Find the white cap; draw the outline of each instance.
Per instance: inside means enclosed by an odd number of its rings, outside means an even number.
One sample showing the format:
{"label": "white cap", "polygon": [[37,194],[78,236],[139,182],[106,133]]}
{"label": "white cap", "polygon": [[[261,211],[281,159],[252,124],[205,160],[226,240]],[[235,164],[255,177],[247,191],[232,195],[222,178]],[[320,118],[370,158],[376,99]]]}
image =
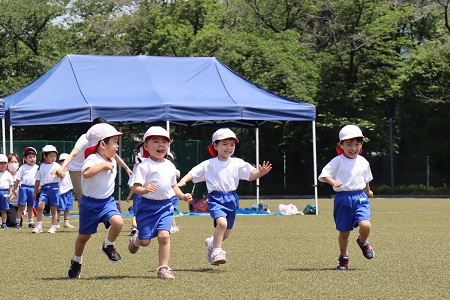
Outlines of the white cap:
{"label": "white cap", "polygon": [[122,133],[117,131],[114,127],[109,124],[105,123],[99,123],[95,125],[94,125],[87,131],[86,136],[86,137],[91,145],[96,144],[106,138],[116,136],[120,136],[124,134]]}
{"label": "white cap", "polygon": [[213,133],[212,142],[213,143],[219,140],[223,140],[231,138],[235,140],[236,143],[239,143],[239,141],[236,136],[234,132],[228,128],[222,128]]}
{"label": "white cap", "polygon": [[57,148],[52,145],[47,145],[43,147],[42,150],[43,153],[48,152],[54,152],[58,153]]}
{"label": "white cap", "polygon": [[67,153],[62,153],[61,155],[60,153],[59,160],[59,161],[67,159],[68,156],[69,158],[69,154]]}
{"label": "white cap", "polygon": [[0,154],[0,162],[6,162],[7,164],[8,160],[8,159],[6,155],[2,154]]}
{"label": "white cap", "polygon": [[339,137],[340,141],[356,138],[360,137],[363,138],[365,138],[364,137],[361,130],[358,126],[354,125],[346,125],[341,129],[339,133]]}
{"label": "white cap", "polygon": [[158,136],[166,138],[168,142],[172,142],[171,141],[168,131],[163,128],[159,126],[152,126],[145,132],[144,137],[144,142],[146,141],[153,136]]}

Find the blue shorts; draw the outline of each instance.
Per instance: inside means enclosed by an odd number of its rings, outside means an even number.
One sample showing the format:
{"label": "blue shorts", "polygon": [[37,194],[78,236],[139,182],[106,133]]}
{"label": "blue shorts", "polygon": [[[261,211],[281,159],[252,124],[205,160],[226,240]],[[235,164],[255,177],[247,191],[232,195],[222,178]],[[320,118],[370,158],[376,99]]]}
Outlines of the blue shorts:
{"label": "blue shorts", "polygon": [[60,194],[60,199],[58,207],[58,210],[63,211],[68,210],[72,210],[73,208],[73,196],[72,191],[69,191],[63,194]]}
{"label": "blue shorts", "polygon": [[4,196],[9,194],[9,190],[7,189],[0,189],[0,210],[9,210],[10,208],[8,198],[7,198]]}
{"label": "blue shorts", "polygon": [[34,186],[28,185],[20,185],[19,190],[18,204],[24,206],[24,205],[28,205],[30,207],[34,206],[33,193],[34,195]]}
{"label": "blue shorts", "polygon": [[173,197],[171,198],[173,206],[174,206],[174,209],[178,209],[179,198],[175,196],[176,197]]}
{"label": "blue shorts", "polygon": [[337,192],[334,199],[334,218],[337,230],[341,232],[346,231],[350,231],[357,227],[359,222],[365,220],[370,221],[370,202],[367,196],[363,190],[359,191]]}
{"label": "blue shorts", "polygon": [[237,194],[235,191],[229,192],[224,192],[214,191],[211,193],[207,193],[208,207],[210,215],[214,220],[214,227],[217,227],[216,219],[220,217],[226,218],[227,222],[227,229],[232,229],[234,225],[236,214],[237,209],[239,206],[239,199]]}
{"label": "blue shorts", "polygon": [[90,197],[83,195],[80,200],[79,209],[79,226],[78,234],[95,234],[99,223],[104,223],[105,228],[108,229],[110,226],[109,219],[116,215],[121,215],[117,207],[114,197],[109,197],[105,199],[98,199]]}
{"label": "blue shorts", "polygon": [[59,202],[60,195],[59,188],[59,184],[57,183],[49,183],[51,184],[46,184],[41,187],[41,190],[39,198],[39,202],[41,202],[48,203],[50,207],[51,206],[58,206]]}
{"label": "blue shorts", "polygon": [[136,213],[136,220],[138,231],[138,238],[141,240],[151,239],[157,237],[158,231],[165,230],[170,232],[174,213],[173,198],[177,198],[176,197],[166,200],[150,200],[142,197],[139,201]]}
{"label": "blue shorts", "polygon": [[132,208],[134,216],[136,215],[136,213],[139,201],[142,199],[142,196],[137,194],[134,194],[133,197],[133,203]]}

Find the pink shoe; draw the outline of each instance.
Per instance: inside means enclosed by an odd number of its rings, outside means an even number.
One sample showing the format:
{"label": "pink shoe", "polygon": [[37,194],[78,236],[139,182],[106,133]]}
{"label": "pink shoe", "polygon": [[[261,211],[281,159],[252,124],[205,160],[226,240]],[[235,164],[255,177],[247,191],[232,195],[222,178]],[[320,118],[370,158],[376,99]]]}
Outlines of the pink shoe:
{"label": "pink shoe", "polygon": [[227,262],[226,257],[226,252],[222,250],[217,252],[216,252],[211,255],[211,259],[210,263],[213,265],[225,264]]}

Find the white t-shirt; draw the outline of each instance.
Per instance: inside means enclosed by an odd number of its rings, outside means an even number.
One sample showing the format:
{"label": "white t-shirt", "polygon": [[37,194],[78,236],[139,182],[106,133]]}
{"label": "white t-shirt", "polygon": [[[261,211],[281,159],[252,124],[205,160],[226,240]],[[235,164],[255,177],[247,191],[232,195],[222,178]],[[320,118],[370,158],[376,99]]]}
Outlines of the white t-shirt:
{"label": "white t-shirt", "polygon": [[[18,206],[18,198],[19,192],[17,187],[16,194],[17,195],[11,195],[10,199],[9,200],[9,204],[11,205]],[[10,173],[12,175],[13,179],[14,183],[15,182],[17,173],[14,175]]]}
{"label": "white t-shirt", "polygon": [[169,199],[175,195],[175,191],[171,188],[177,184],[176,177],[176,169],[174,165],[168,160],[164,159],[164,162],[154,162],[151,158],[147,158],[141,162],[137,168],[136,173],[134,180],[134,183],[140,183],[144,187],[151,183],[155,184],[159,190],[153,193],[149,193],[142,195],[142,197],[153,200],[165,200]]}
{"label": "white t-shirt", "polygon": [[319,181],[324,182],[324,177],[330,177],[343,183],[341,187],[333,187],[334,191],[338,192],[345,191],[355,191],[362,190],[366,187],[366,183],[370,182],[373,178],[371,171],[369,162],[362,156],[358,155],[356,159],[349,159],[342,154],[332,159],[323,169],[319,177]]}
{"label": "white t-shirt", "polygon": [[51,174],[51,170],[55,170],[60,168],[59,164],[55,162],[54,162],[50,164],[44,163],[42,163],[36,173],[35,178],[36,180],[40,180],[40,186],[42,186],[46,184],[55,183],[59,183],[60,179],[56,174]]}
{"label": "white t-shirt", "polygon": [[193,177],[193,181],[194,183],[206,181],[208,193],[215,191],[226,192],[234,191],[238,188],[239,180],[249,180],[251,173],[256,169],[254,167],[240,158],[230,157],[227,161],[223,162],[216,157],[205,161],[196,166],[189,172]]}
{"label": "white t-shirt", "polygon": [[60,194],[63,194],[69,192],[73,187],[69,172],[69,170],[62,174],[64,174],[64,176],[60,181],[59,186]]}
{"label": "white t-shirt", "polygon": [[[83,195],[97,199],[105,199],[113,195],[115,184],[115,180],[117,172],[117,163],[113,157],[109,162],[113,164],[113,171],[102,171],[90,178],[81,177],[81,180]],[[81,171],[83,172],[87,169],[93,166],[101,163],[106,162],[97,152],[88,156],[85,160]]]}
{"label": "white t-shirt", "polygon": [[86,134],[84,134],[80,136],[75,145],[74,148],[76,148],[79,152],[71,161],[67,167],[69,171],[81,171],[83,167],[84,159],[85,161],[84,152],[87,147],[88,147],[89,143],[87,139]]}
{"label": "white t-shirt", "polygon": [[20,166],[16,175],[15,174],[15,179],[19,180],[21,185],[25,185],[34,186],[35,182],[35,176],[39,166],[35,164],[36,165],[31,166],[27,164],[23,164],[25,165]]}
{"label": "white t-shirt", "polygon": [[10,186],[14,184],[14,180],[12,176],[8,171],[3,171],[5,172],[0,172],[0,189],[9,189],[10,187]]}
{"label": "white t-shirt", "polygon": [[135,165],[133,167],[133,173],[129,178],[128,183],[127,183],[130,188],[132,188],[134,184],[135,175],[137,170],[137,168],[139,165],[139,163],[135,163]]}

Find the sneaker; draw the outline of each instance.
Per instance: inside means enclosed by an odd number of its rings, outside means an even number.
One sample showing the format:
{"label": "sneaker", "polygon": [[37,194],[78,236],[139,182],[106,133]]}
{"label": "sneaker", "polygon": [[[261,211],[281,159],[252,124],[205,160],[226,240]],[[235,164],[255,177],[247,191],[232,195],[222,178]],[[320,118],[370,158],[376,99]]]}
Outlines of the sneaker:
{"label": "sneaker", "polygon": [[215,265],[224,264],[227,262],[226,257],[226,252],[222,250],[217,252],[212,253],[211,258],[211,262],[210,260],[211,265]]}
{"label": "sneaker", "polygon": [[1,226],[2,229],[8,229],[6,222],[5,224],[4,222]]}
{"label": "sneaker", "polygon": [[171,226],[171,228],[170,233],[174,233],[179,232],[179,227],[177,226]]}
{"label": "sneaker", "polygon": [[338,270],[348,270],[349,256],[342,256],[342,253],[339,257],[338,261],[339,263],[337,267]]}
{"label": "sneaker", "polygon": [[204,243],[207,248],[207,256],[208,262],[212,263],[211,262],[211,257],[213,249],[213,236],[209,236],[211,237],[206,238]]}
{"label": "sneaker", "polygon": [[56,229],[60,229],[61,228],[59,223],[56,225],[55,226]]}
{"label": "sneaker", "polygon": [[74,226],[69,223],[65,223],[64,226],[64,228],[73,228],[76,226]]}
{"label": "sneaker", "polygon": [[357,242],[358,245],[361,249],[363,254],[366,259],[371,259],[375,256],[375,252],[368,242],[362,244],[360,240],[360,238],[358,235]]}
{"label": "sneaker", "polygon": [[114,245],[111,245],[105,246],[104,242],[101,249],[111,262],[118,262],[121,260],[121,256],[120,255],[117,251]]}
{"label": "sneaker", "polygon": [[157,270],[157,278],[162,279],[175,279],[174,274],[173,276],[172,271],[170,267],[168,266],[160,266]]}
{"label": "sneaker", "polygon": [[43,231],[42,228],[43,227],[38,227],[37,225],[32,231],[32,233],[41,233]]}
{"label": "sneaker", "polygon": [[131,238],[128,245],[128,249],[131,254],[134,254],[138,252],[139,248],[139,247],[136,246],[132,241],[132,240]]}
{"label": "sneaker", "polygon": [[138,231],[136,226],[132,226],[130,231],[129,236],[132,236]]}
{"label": "sneaker", "polygon": [[16,223],[14,227],[16,229],[21,229],[21,227],[20,223]]}
{"label": "sneaker", "polygon": [[76,278],[80,278],[82,264],[77,262],[72,259],[70,267],[68,271],[68,278],[71,279]]}
{"label": "sneaker", "polygon": [[31,229],[33,229],[37,226],[33,223],[29,223],[28,227]]}
{"label": "sneaker", "polygon": [[56,227],[50,227],[50,229],[46,232],[48,233],[52,233],[52,234],[56,233]]}

